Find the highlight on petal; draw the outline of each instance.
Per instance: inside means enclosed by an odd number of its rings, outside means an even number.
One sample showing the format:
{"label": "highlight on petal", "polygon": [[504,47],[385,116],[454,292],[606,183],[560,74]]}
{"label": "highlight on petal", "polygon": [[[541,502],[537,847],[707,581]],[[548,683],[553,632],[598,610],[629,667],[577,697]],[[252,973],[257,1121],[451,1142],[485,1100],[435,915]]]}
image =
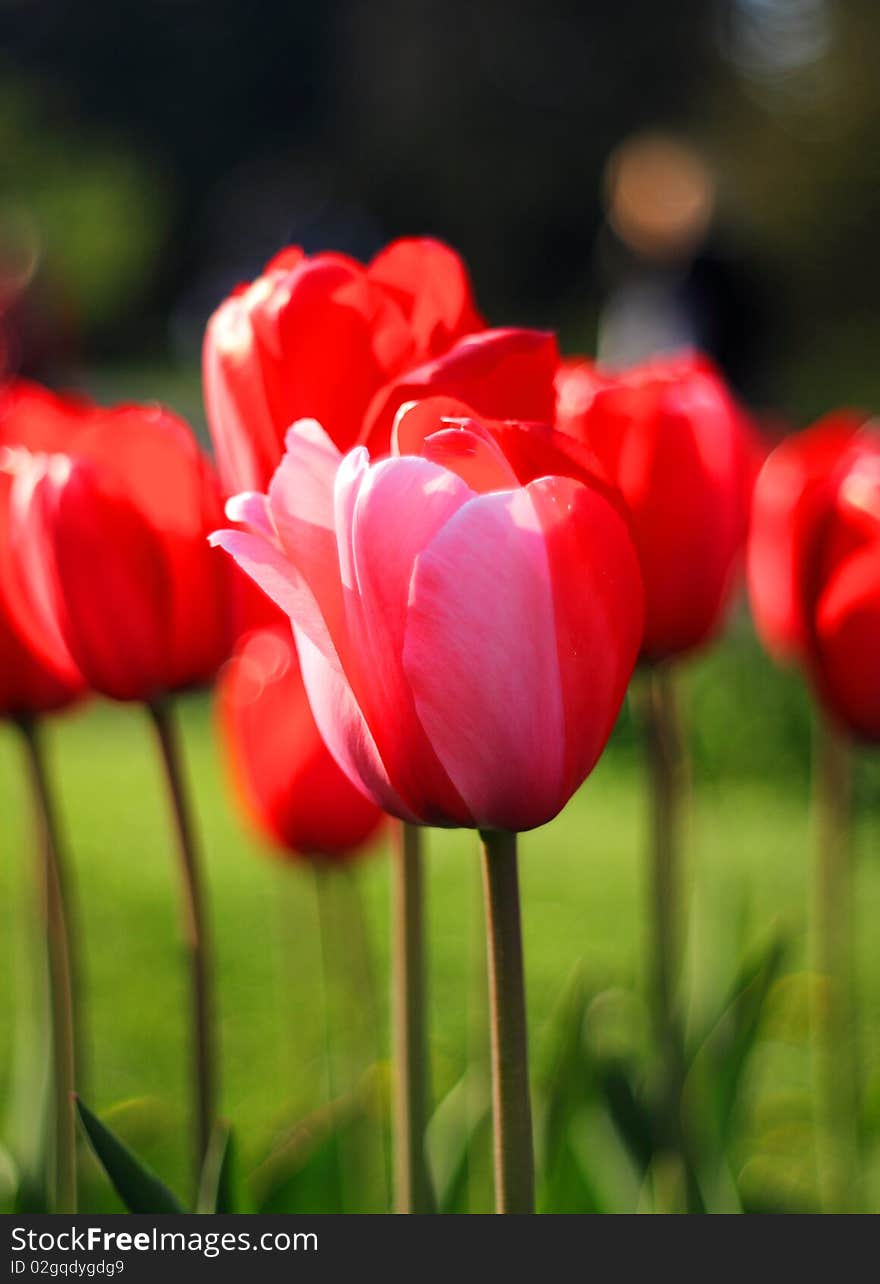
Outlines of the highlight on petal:
{"label": "highlight on petal", "polygon": [[380,284],[398,304],[409,322],[415,343],[416,361],[437,355],[463,334],[482,329],[484,323],[476,309],[470,280],[462,259],[449,247],[431,238],[399,238],[377,254],[366,270],[370,279]]}
{"label": "highlight on petal", "polygon": [[361,660],[362,672],[355,689],[386,765],[402,796],[425,821],[468,823],[468,811],[440,763],[418,719],[402,660],[413,567],[420,552],[473,494],[455,474],[424,459],[409,457],[386,460],[361,473],[351,511],[352,592],[347,597],[352,650]]}
{"label": "highlight on petal", "polygon": [[480,828],[529,829],[551,818],[560,807],[564,765],[565,727],[558,668],[551,573],[539,518],[526,490],[478,495],[457,512],[416,560],[402,658],[420,720],[438,757]]}
{"label": "highlight on petal", "polygon": [[271,540],[276,539],[276,532],[272,521],[267,498],[264,494],[251,491],[230,497],[225,504],[225,515],[229,520],[249,527],[254,531]]}
{"label": "highlight on petal", "polygon": [[403,820],[414,822],[421,820],[409,807],[392,784],[369,727],[348,681],[338,665],[299,628],[295,626],[294,631],[303,679],[314,718],[325,744],[337,763],[352,783],[385,810]]}

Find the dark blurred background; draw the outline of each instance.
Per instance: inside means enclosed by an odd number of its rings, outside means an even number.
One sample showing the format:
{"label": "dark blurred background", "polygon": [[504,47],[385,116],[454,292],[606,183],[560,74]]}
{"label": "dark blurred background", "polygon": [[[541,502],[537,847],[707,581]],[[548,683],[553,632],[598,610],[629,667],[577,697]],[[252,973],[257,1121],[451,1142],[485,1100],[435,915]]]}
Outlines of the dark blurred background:
{"label": "dark blurred background", "polygon": [[193,364],[206,317],[232,283],[255,274],[278,245],[295,240],[311,250],[335,247],[366,257],[391,235],[430,232],[459,246],[471,265],[482,307],[493,321],[555,325],[569,349],[593,349],[599,310],[620,281],[621,267],[603,211],[606,163],[617,145],[636,132],[661,130],[696,149],[711,174],[714,207],[698,275],[737,317],[733,374],[753,401],[800,421],[838,401],[880,403],[880,382],[872,356],[880,335],[876,230],[880,213],[880,77],[880,6],[870,0],[692,0],[604,4],[559,0],[387,0],[250,4],[199,0],[6,0],[0,6],[0,309],[17,311],[6,364],[57,379],[94,365]]}

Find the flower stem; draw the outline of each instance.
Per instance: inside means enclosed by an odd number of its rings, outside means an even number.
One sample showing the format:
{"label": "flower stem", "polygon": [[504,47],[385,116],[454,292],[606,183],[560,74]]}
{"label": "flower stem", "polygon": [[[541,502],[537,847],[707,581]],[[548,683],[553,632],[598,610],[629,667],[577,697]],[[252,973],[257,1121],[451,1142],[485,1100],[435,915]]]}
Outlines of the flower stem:
{"label": "flower stem", "polygon": [[534,1213],[534,1166],[527,1047],[524,973],[518,881],[516,836],[510,833],[485,831],[481,834],[483,845],[483,869],[487,927],[493,1097],[496,1213]]}
{"label": "flower stem", "polygon": [[[325,1098],[329,1107],[334,1108],[339,1098],[333,1045],[331,1008],[335,1009],[337,996],[333,980],[333,949],[331,920],[332,914],[330,902],[331,889],[329,881],[335,874],[316,862],[313,866],[317,929],[320,957],[320,973],[322,989],[323,1039]],[[343,1158],[339,1132],[335,1129],[331,1136],[336,1192],[336,1212],[347,1212],[347,1196]]]}
{"label": "flower stem", "polygon": [[653,1004],[656,1025],[661,1038],[667,1041],[677,1022],[675,997],[680,963],[681,938],[680,907],[680,840],[683,755],[674,690],[668,672],[654,668],[648,673],[645,706],[645,732],[650,782],[651,842],[652,972]]}
{"label": "flower stem", "polygon": [[820,982],[815,988],[813,1012],[814,1066],[818,1111],[818,1151],[820,1188],[825,1212],[833,1213],[861,1212],[859,1137],[858,1129],[859,1095],[853,984],[852,936],[851,763],[850,747],[835,728],[821,718],[815,726],[813,782],[816,832],[812,908],[814,966]]}
{"label": "flower stem", "polygon": [[394,1184],[395,1208],[398,1213],[425,1213],[433,1211],[425,1153],[425,1136],[428,1104],[428,1070],[426,1046],[425,961],[423,922],[423,879],[421,833],[418,827],[403,822],[393,825],[392,882],[392,1009],[394,1056]]}
{"label": "flower stem", "polygon": [[349,997],[354,1010],[351,1017],[352,1028],[358,1033],[356,1056],[358,1063],[353,1068],[357,1077],[361,1077],[363,1065],[369,1067],[372,1077],[371,1100],[375,1105],[367,1138],[369,1153],[364,1155],[361,1165],[371,1197],[371,1205],[364,1210],[387,1212],[390,1206],[391,1194],[386,1138],[389,1134],[389,1113],[386,1093],[380,1087],[377,1071],[382,1058],[382,1036],[374,964],[363,894],[356,866],[346,864],[341,871],[346,914],[344,928],[349,939],[348,964],[353,982]]}
{"label": "flower stem", "polygon": [[686,1070],[681,1017],[677,995],[682,953],[682,901],[681,834],[687,773],[685,748],[672,673],[664,666],[651,666],[642,677],[641,716],[648,772],[651,838],[649,857],[650,909],[650,994],[654,1029],[662,1060],[661,1100],[664,1129],[660,1142],[666,1151],[677,1158],[687,1194],[687,1207],[692,1211],[701,1211],[702,1201],[692,1161],[684,1116],[684,1094]]}
{"label": "flower stem", "polygon": [[191,994],[194,1028],[193,1069],[194,1083],[194,1156],[197,1176],[200,1170],[209,1144],[215,1116],[216,1073],[213,1018],[213,984],[209,937],[197,846],[189,801],[184,781],[178,734],[169,702],[157,700],[147,705],[156,733],[173,811],[178,841],[180,886],[184,937],[189,956]]}
{"label": "flower stem", "polygon": [[34,721],[22,719],[20,723],[26,751],[26,759],[41,830],[44,872],[47,949],[49,967],[55,1125],[55,1213],[76,1213],[77,1199],[75,1104],[75,1058],[73,992],[69,942],[60,865],[58,827],[41,744]]}

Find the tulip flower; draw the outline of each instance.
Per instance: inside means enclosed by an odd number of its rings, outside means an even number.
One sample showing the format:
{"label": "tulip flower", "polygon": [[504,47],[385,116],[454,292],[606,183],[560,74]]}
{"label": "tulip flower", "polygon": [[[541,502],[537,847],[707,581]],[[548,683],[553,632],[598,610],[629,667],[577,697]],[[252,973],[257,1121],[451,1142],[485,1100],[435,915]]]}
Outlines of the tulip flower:
{"label": "tulip flower", "polygon": [[609,734],[627,685],[641,626],[641,591],[627,522],[609,491],[598,482],[551,476],[521,485],[491,433],[474,419],[462,423],[439,422],[417,456],[401,456],[372,465],[363,447],[343,457],[317,423],[301,422],[288,433],[286,454],[265,495],[251,493],[231,501],[227,511],[253,528],[213,536],[294,620],[307,690],[322,734],[348,776],[388,812],[416,823],[517,831],[539,826],[554,817],[595,764]]}
{"label": "tulip flower", "polygon": [[[640,644],[643,602],[637,560],[626,518],[613,493],[599,481],[547,474],[521,484],[490,426],[473,417],[451,420],[415,407],[403,407],[393,433],[398,448],[417,450],[372,464],[364,447],[343,456],[318,423],[300,421],[287,434],[285,455],[267,492],[241,495],[227,505],[228,515],[250,529],[219,532],[213,537],[292,619],[311,707],[327,745],[349,778],[380,806],[411,823],[478,827],[483,834],[493,1012],[498,1201],[502,1211],[527,1211],[532,1201],[531,1135],[525,1052],[525,1023],[514,832],[543,824],[556,815],[599,758],[619,709]],[[419,416],[415,430],[408,431],[408,416]]]}
{"label": "tulip flower", "polygon": [[767,650],[779,660],[805,661],[809,643],[810,627],[803,586],[807,578],[814,532],[828,510],[832,494],[831,480],[845,458],[851,455],[867,416],[851,409],[831,413],[810,428],[787,436],[770,454],[756,480],[747,551],[747,573],[750,604],[756,629]]}
{"label": "tulip flower", "polygon": [[645,632],[641,658],[652,661],[687,653],[713,636],[721,625],[735,580],[745,539],[750,497],[751,457],[744,415],[708,362],[700,358],[655,359],[616,376],[583,363],[564,365],[557,378],[557,426],[592,448],[608,477],[618,486],[631,513],[645,589]]}
{"label": "tulip flower", "polygon": [[860,1211],[862,1199],[858,1147],[859,1063],[855,1049],[853,983],[851,854],[849,837],[851,784],[848,737],[880,743],[880,438],[862,414],[846,411],[831,414],[809,429],[786,438],[766,460],[756,484],[748,552],[748,578],[752,609],[759,635],[775,657],[797,663],[808,678],[824,714],[815,723],[814,775],[817,827],[813,932],[816,971],[828,978],[828,991],[814,1014],[819,1123],[819,1164],[823,1198],[828,1211]]}
{"label": "tulip flower", "polygon": [[342,255],[326,253],[310,257],[294,247],[280,252],[255,281],[236,290],[215,312],[206,330],[203,358],[206,411],[225,492],[265,489],[283,455],[284,433],[299,418],[318,419],[340,451],[365,441],[373,454],[387,453],[394,414],[404,401],[438,392],[462,397],[487,416],[550,419],[553,412],[553,383],[558,357],[551,336],[523,330],[488,330],[476,309],[467,272],[457,254],[437,241],[426,238],[394,241],[366,267]]}
{"label": "tulip flower", "polygon": [[808,588],[810,616],[810,661],[819,694],[836,719],[858,737],[874,743],[880,742],[880,535],[880,437],[869,437],[836,477],[827,518],[818,534],[814,553],[815,580]]}
{"label": "tulip flower", "polygon": [[427,238],[393,242],[366,267],[342,254],[325,253],[310,257],[294,246],[276,255],[253,283],[238,288],[211,317],[204,340],[204,383],[207,410],[223,485],[230,491],[266,485],[283,453],[283,434],[293,421],[306,415],[320,418],[339,445],[346,449],[358,440],[367,406],[378,389],[408,365],[416,365],[441,353],[462,335],[484,327],[475,309],[470,283],[462,262],[448,247]]}
{"label": "tulip flower", "polygon": [[205,533],[216,522],[220,500],[216,479],[185,424],[159,407],[131,407],[93,412],[67,454],[39,455],[21,463],[14,493],[21,564],[31,587],[30,611],[21,621],[38,645],[41,637],[61,638],[93,690],[116,699],[148,701],[163,694],[209,681],[232,647],[234,625],[229,578],[205,552]]}
{"label": "tulip flower", "polygon": [[236,629],[236,591],[229,575],[210,554],[205,536],[218,520],[221,493],[214,473],[185,424],[169,412],[155,406],[124,406],[108,411],[89,406],[64,452],[18,456],[12,494],[14,551],[24,585],[19,623],[36,646],[65,646],[92,689],[113,699],[144,702],[152,720],[171,799],[178,837],[184,927],[190,956],[194,1024],[195,1126],[196,1161],[200,1167],[213,1124],[215,1090],[209,949],[198,856],[168,695],[211,680],[231,649]]}
{"label": "tulip flower", "polygon": [[832,413],[810,429],[786,438],[767,459],[756,484],[748,550],[748,584],[753,617],[762,641],[777,659],[794,661],[802,667],[831,718],[858,738],[880,741],[880,680],[876,662],[880,608],[880,549],[878,542],[880,455],[877,436],[856,411]]}
{"label": "tulip flower", "polygon": [[285,624],[248,634],[222,672],[218,692],[218,709],[221,730],[239,796],[259,827],[287,854],[315,861],[341,861],[354,854],[374,833],[383,814],[344,775],[324,745],[309,706],[289,625]]}

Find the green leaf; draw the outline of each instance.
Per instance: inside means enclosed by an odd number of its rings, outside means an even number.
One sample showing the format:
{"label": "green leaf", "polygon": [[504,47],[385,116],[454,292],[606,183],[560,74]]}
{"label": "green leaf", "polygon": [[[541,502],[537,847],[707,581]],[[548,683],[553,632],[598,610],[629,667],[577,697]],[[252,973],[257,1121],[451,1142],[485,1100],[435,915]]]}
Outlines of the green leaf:
{"label": "green leaf", "polygon": [[17,1166],[11,1153],[5,1146],[0,1145],[0,1213],[6,1214],[14,1211],[20,1185],[20,1178]]}
{"label": "green leaf", "polygon": [[342,1173],[341,1168],[342,1138],[351,1126],[354,1108],[352,1099],[345,1097],[321,1107],[297,1123],[254,1173],[257,1213],[335,1213],[343,1211]]}
{"label": "green leaf", "polygon": [[176,1197],[147,1166],[142,1163],[108,1127],[104,1124],[77,1097],[76,1104],[81,1125],[96,1155],[114,1188],[130,1213],[165,1214],[178,1214],[186,1211]]}
{"label": "green leaf", "polygon": [[784,959],[785,947],[781,939],[775,938],[743,964],[725,1001],[720,1015],[694,1059],[691,1078],[700,1079],[700,1061],[712,1101],[713,1121],[722,1140],[728,1138],[733,1124],[739,1092],[749,1059],[757,1042],[768,998]]}
{"label": "green leaf", "polygon": [[437,1106],[428,1125],[426,1136],[426,1152],[431,1184],[435,1194],[437,1212],[444,1214],[472,1212],[471,1203],[474,1187],[484,1183],[491,1192],[491,1089],[485,1073],[477,1066],[469,1069]]}
{"label": "green leaf", "polygon": [[196,1211],[201,1214],[240,1214],[250,1211],[247,1198],[240,1179],[236,1143],[231,1129],[226,1123],[218,1123],[214,1129],[202,1169]]}
{"label": "green leaf", "polygon": [[601,1092],[612,1120],[636,1163],[643,1172],[647,1171],[653,1161],[655,1146],[655,1125],[650,1113],[634,1089],[629,1068],[625,1063],[610,1061],[601,1065],[598,1072]]}
{"label": "green leaf", "polygon": [[536,1114],[539,1164],[538,1209],[543,1212],[608,1213],[609,1194],[600,1168],[592,1163],[585,1147],[576,1143],[588,1118],[603,1107],[600,1094],[599,1068],[586,1036],[586,1018],[593,998],[580,971],[569,982],[550,1024],[548,1047],[548,1068],[539,1079],[540,1104]]}

